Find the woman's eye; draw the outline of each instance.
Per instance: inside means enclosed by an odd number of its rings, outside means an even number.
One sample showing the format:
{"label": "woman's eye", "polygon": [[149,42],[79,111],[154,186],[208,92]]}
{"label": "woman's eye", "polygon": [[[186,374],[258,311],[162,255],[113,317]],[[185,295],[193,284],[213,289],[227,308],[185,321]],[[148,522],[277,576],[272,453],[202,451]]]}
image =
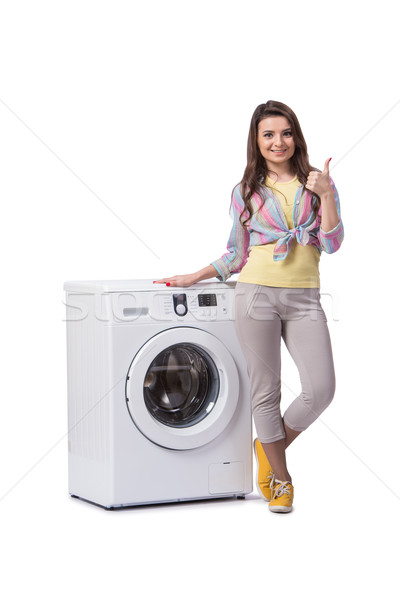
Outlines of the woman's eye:
{"label": "woman's eye", "polygon": [[[273,137],[273,134],[271,133],[265,133],[263,137],[265,138],[269,138]],[[291,131],[287,131],[286,133],[285,131],[283,135],[286,136],[290,137],[292,136],[292,132]]]}

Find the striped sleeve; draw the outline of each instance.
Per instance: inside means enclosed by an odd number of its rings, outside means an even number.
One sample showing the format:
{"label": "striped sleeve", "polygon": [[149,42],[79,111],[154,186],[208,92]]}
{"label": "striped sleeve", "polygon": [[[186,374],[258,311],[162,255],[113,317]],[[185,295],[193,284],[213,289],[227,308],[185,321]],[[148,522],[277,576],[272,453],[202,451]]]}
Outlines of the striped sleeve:
{"label": "striped sleeve", "polygon": [[335,226],[336,227],[328,232],[323,231],[320,227],[318,234],[318,237],[321,247],[326,253],[331,254],[337,251],[340,247],[344,238],[344,232],[343,223],[341,218],[341,214],[339,196],[336,188],[332,179],[330,181],[333,189],[335,198],[336,206],[339,217],[339,223]]}
{"label": "striped sleeve", "polygon": [[220,275],[216,277],[221,281],[225,281],[234,273],[240,272],[246,263],[248,258],[249,250],[250,235],[248,229],[240,224],[240,216],[244,207],[244,203],[240,191],[240,184],[233,189],[230,211],[230,215],[233,220],[232,228],[229,237],[227,247],[227,252],[222,257],[211,263]]}

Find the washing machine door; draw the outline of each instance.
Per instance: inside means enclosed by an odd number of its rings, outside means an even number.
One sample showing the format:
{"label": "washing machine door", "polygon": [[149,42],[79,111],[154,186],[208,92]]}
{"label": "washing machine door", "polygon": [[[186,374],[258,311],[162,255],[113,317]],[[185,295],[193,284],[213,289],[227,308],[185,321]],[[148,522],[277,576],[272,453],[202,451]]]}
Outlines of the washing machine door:
{"label": "washing machine door", "polygon": [[176,450],[185,450],[197,448],[210,442],[221,434],[233,417],[238,403],[239,393],[239,379],[237,367],[231,354],[223,343],[215,336],[203,330],[189,327],[180,327],[166,330],[149,339],[135,356],[130,366],[126,382],[126,397],[128,409],[133,421],[142,434],[157,445]]}

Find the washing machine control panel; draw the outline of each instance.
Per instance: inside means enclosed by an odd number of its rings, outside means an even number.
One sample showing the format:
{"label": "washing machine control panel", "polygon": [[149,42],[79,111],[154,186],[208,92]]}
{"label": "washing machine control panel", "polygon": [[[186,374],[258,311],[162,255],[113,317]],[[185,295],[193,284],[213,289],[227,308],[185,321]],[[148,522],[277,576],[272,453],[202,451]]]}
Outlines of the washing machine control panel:
{"label": "washing machine control panel", "polygon": [[[111,300],[113,318],[114,322],[139,321],[143,323],[154,321],[178,322],[183,323],[197,321],[203,322],[232,320],[233,309],[234,289],[222,289],[202,290],[187,288],[183,291],[163,290],[151,292],[143,291],[106,294],[103,300],[106,304]],[[99,303],[98,314],[100,319],[103,310]]]}
{"label": "washing machine control panel", "polygon": [[201,321],[224,320],[228,320],[232,318],[233,290],[224,291],[220,292],[204,293],[189,290],[184,293],[170,293],[164,294],[160,304],[160,308],[166,316],[172,313],[178,317],[178,319],[183,321],[193,319]]}

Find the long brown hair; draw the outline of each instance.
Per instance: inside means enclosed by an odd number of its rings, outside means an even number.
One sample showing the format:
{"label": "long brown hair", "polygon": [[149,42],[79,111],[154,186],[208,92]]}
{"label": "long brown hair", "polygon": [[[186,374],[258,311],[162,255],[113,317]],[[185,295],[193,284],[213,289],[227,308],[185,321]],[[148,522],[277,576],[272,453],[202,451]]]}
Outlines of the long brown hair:
{"label": "long brown hair", "polygon": [[[266,103],[256,107],[251,120],[247,148],[247,164],[240,185],[245,207],[240,217],[243,227],[250,220],[254,212],[251,200],[254,193],[260,194],[261,198],[266,198],[262,188],[266,185],[266,178],[272,171],[268,169],[265,159],[261,154],[257,143],[258,127],[261,120],[271,116],[283,116],[289,121],[295,146],[295,152],[290,160],[294,171],[302,185],[306,185],[307,180],[310,170],[320,170],[310,166],[306,142],[296,115],[290,107],[278,101],[270,100]],[[320,197],[314,194],[315,200],[313,206],[313,214],[316,219],[320,205]],[[247,218],[243,221],[241,220],[246,213]]]}

